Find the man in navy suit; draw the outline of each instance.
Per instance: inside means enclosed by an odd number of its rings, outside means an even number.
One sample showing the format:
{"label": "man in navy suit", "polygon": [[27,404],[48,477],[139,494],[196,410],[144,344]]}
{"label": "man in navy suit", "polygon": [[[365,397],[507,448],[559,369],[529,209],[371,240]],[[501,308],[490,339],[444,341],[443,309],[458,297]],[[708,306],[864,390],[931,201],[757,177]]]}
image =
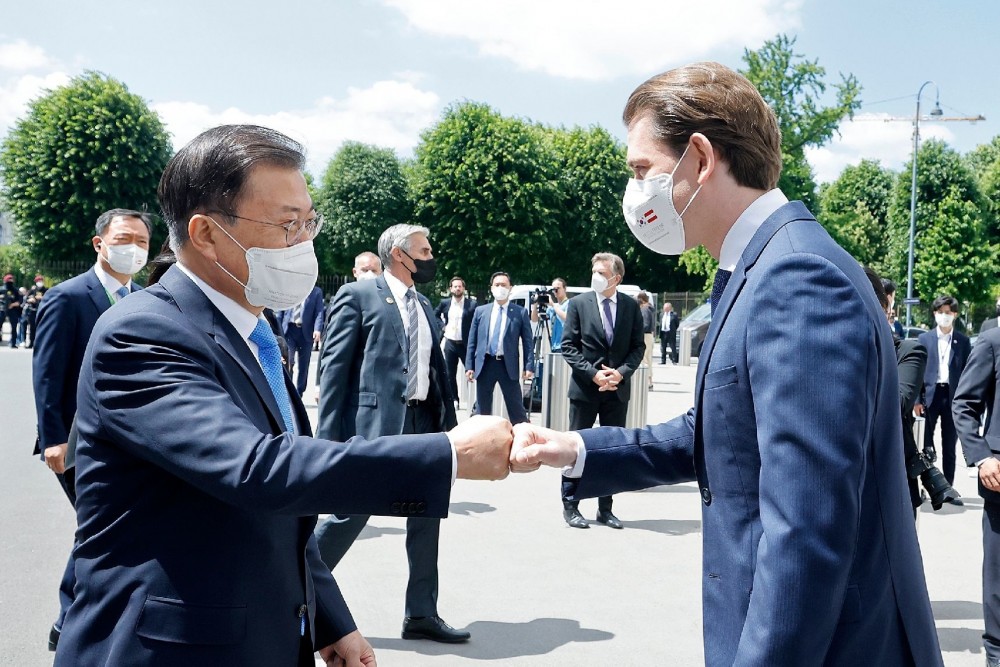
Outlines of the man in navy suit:
{"label": "man in navy suit", "polygon": [[450,282],[449,290],[451,297],[442,300],[435,310],[435,315],[443,324],[444,347],[443,351],[448,373],[448,380],[457,409],[460,398],[457,380],[457,372],[459,361],[464,365],[468,348],[469,335],[476,306],[475,301],[467,296],[464,279],[455,275]]}
{"label": "man in navy suit", "polygon": [[655,76],[632,93],[623,115],[628,131],[627,159],[634,176],[627,185],[622,207],[629,229],[646,246],[665,255],[702,245],[720,262],[713,292],[714,315],[698,364],[694,409],[668,422],[640,429],[603,428],[565,434],[527,424],[516,426],[511,466],[524,471],[543,463],[570,467],[569,476],[577,478],[576,499],[697,479],[702,504],[704,649],[708,666],[877,665],[887,667],[942,665],[905,479],[895,352],[887,320],[860,265],[836,244],[800,202],[788,202],[776,185],[781,169],[781,137],[775,115],[748,79],[717,63],[695,63]]}
{"label": "man in navy suit", "polygon": [[[468,348],[465,360],[467,380],[477,382],[476,390],[478,414],[492,415],[494,388],[499,384],[511,422],[515,424],[528,421],[522,398],[520,379],[530,380],[533,376],[533,353],[531,329],[528,312],[521,306],[509,303],[511,280],[506,272],[498,271],[491,276],[491,292],[494,298],[493,303],[476,308],[470,328]],[[523,373],[519,373],[518,354],[518,344],[519,340],[523,354]]]}
{"label": "man in navy suit", "polygon": [[[952,400],[956,387],[971,353],[971,345],[968,337],[954,328],[954,321],[958,313],[958,301],[949,295],[941,295],[935,299],[932,305],[936,324],[935,328],[920,335],[917,340],[927,349],[928,358],[921,395],[914,408],[917,415],[922,415],[926,418],[923,449],[935,461],[934,435],[939,421],[941,426],[942,472],[949,483],[953,485],[956,466],[956,449],[957,435],[952,415]],[[956,505],[964,505],[959,497],[947,501]]]}
{"label": "man in navy suit", "polygon": [[284,310],[277,313],[279,323],[288,346],[289,366],[289,374],[294,375],[295,366],[298,365],[298,373],[296,381],[296,388],[300,396],[304,394],[307,383],[309,367],[313,345],[320,340],[325,320],[325,307],[322,290],[318,287],[314,287],[304,301],[290,309]]}
{"label": "man in navy suit", "polygon": [[503,477],[506,469],[502,420],[471,420],[447,434],[401,436],[339,443],[311,438],[308,416],[283,367],[273,331],[261,315],[263,308],[286,309],[305,298],[314,285],[317,266],[312,240],[321,228],[303,177],[304,155],[300,145],[271,129],[244,125],[215,127],[201,134],[170,159],[157,190],[177,261],[156,284],[110,309],[96,324],[82,365],[78,406],[76,597],[68,611],[55,661],[56,667],[128,666],[313,665],[315,648],[328,664],[374,665],[372,649],[360,634],[330,573],[320,559],[312,533],[317,512],[446,516],[453,473],[460,477]]}
{"label": "man in navy suit", "polygon": [[[569,426],[571,430],[591,429],[599,417],[601,426],[625,426],[630,396],[632,375],[642,362],[646,347],[643,318],[637,301],[617,290],[624,278],[624,261],[613,253],[597,253],[592,258],[592,291],[569,300],[562,342],[562,354],[572,370],[569,392]],[[586,529],[590,526],[579,511],[579,500],[571,497],[577,483],[564,477],[562,484],[563,518],[570,527]],[[612,513],[613,497],[608,494],[598,498],[597,522],[622,530],[624,524]]]}
{"label": "man in navy suit", "polygon": [[[434,433],[455,427],[455,409],[446,377],[446,366],[439,344],[440,328],[427,297],[415,291],[415,283],[431,282],[436,269],[427,228],[400,223],[385,230],[379,240],[379,254],[386,271],[374,280],[363,280],[343,286],[334,298],[324,340],[318,421],[318,437],[339,441],[358,435],[369,439],[404,433]],[[440,520],[417,512],[407,520],[406,546],[409,571],[402,635],[403,639],[428,639],[449,643],[466,642],[470,633],[453,629],[438,614],[438,556]],[[367,513],[353,516],[330,516],[317,528],[316,535],[321,557],[330,569],[335,569],[369,520]]]}
{"label": "man in navy suit", "polygon": [[[147,213],[126,209],[111,209],[98,216],[92,243],[97,258],[94,267],[84,273],[59,284],[47,291],[36,317],[32,375],[38,430],[34,453],[52,470],[71,503],[75,506],[75,468],[66,464],[69,435],[76,412],[78,379],[86,347],[98,317],[129,293],[140,289],[130,278],[146,264],[151,231],[151,219]],[[60,613],[49,634],[49,650],[56,650],[66,612],[72,600],[75,581],[74,560],[71,552],[59,589]]]}
{"label": "man in navy suit", "polygon": [[[1000,329],[994,326],[981,332],[955,390],[952,405],[955,426],[962,444],[965,459],[969,466],[977,466],[979,495],[984,499],[982,528],[983,542],[982,594],[985,629],[983,640],[988,667],[1000,667],[1000,420],[994,418],[1000,408]],[[984,428],[982,419],[985,415],[986,419]]]}

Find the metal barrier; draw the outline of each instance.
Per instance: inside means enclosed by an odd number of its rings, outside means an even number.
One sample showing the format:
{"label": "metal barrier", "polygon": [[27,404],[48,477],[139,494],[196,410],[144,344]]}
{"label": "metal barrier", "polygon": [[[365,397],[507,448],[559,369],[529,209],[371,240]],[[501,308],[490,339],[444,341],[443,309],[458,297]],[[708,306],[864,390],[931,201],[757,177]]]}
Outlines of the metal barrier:
{"label": "metal barrier", "polygon": [[650,368],[644,364],[636,369],[631,378],[630,385],[630,398],[626,418],[626,428],[640,428],[647,425],[647,415],[649,392],[648,388]]}
{"label": "metal barrier", "polygon": [[692,340],[696,333],[696,329],[684,326],[678,329],[677,337],[679,349],[678,358],[678,364],[684,366],[690,366],[692,354]]}
{"label": "metal barrier", "polygon": [[560,352],[546,354],[546,359],[542,389],[542,425],[562,432],[569,429],[569,401],[568,394],[572,371]]}

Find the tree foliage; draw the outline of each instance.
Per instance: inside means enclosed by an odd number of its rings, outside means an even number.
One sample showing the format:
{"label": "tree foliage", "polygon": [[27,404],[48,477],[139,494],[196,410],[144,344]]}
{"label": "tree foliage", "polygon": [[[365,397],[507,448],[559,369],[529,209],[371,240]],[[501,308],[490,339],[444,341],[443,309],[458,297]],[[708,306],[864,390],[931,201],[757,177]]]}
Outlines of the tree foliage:
{"label": "tree foliage", "polygon": [[322,178],[315,204],[326,220],[324,230],[315,242],[322,272],[345,274],[350,273],[355,255],[365,251],[377,252],[377,241],[383,230],[394,224],[409,222],[412,218],[413,206],[407,191],[407,185],[400,162],[393,150],[355,142],[346,142],[332,157]]}
{"label": "tree foliage", "polygon": [[755,51],[745,50],[743,58],[747,68],[741,72],[754,84],[775,113],[782,133],[783,170],[778,185],[790,199],[800,199],[812,210],[816,210],[816,187],[811,168],[805,156],[805,148],[821,146],[831,139],[843,118],[852,116],[854,111],[860,107],[860,85],[853,75],[841,76],[841,81],[833,86],[835,93],[835,103],[824,107],[819,101],[827,90],[826,71],[816,60],[809,61],[793,51],[796,39],[781,34]]}
{"label": "tree foliage", "polygon": [[[93,251],[89,243],[95,221],[101,212],[117,207],[156,211],[156,188],[162,171],[172,153],[169,137],[158,115],[116,79],[90,71],[32,101],[26,116],[17,122],[0,148],[0,177],[3,200],[16,221],[20,240],[37,259],[62,261],[92,258]],[[158,229],[150,247],[158,248],[165,230]]]}
{"label": "tree foliage", "polygon": [[818,218],[837,242],[863,265],[872,267],[882,275],[898,280],[887,260],[889,244],[888,225],[888,213],[895,180],[894,172],[884,168],[876,161],[862,160],[860,164],[846,167],[837,180],[821,188]]}

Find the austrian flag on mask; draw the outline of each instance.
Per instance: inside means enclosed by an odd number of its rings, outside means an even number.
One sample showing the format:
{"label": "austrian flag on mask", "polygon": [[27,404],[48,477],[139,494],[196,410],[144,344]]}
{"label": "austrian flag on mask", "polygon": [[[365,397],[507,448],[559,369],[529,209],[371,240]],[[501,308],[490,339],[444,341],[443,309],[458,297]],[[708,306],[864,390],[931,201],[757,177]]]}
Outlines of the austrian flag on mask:
{"label": "austrian flag on mask", "polygon": [[653,209],[650,209],[641,216],[637,222],[640,225],[650,224],[657,220],[657,217]]}

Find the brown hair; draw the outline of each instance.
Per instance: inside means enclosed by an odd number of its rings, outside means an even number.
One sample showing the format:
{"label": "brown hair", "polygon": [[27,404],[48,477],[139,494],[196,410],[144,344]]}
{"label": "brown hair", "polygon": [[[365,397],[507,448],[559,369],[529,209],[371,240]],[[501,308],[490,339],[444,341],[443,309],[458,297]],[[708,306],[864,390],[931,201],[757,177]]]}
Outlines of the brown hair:
{"label": "brown hair", "polygon": [[679,156],[682,152],[694,132],[703,133],[720,153],[737,183],[742,186],[768,191],[776,186],[781,172],[781,133],[774,113],[751,82],[736,72],[716,62],[699,62],[671,70],[653,77],[639,86],[630,96],[623,113],[624,124],[629,127],[640,118],[648,116],[652,122],[655,135]]}

